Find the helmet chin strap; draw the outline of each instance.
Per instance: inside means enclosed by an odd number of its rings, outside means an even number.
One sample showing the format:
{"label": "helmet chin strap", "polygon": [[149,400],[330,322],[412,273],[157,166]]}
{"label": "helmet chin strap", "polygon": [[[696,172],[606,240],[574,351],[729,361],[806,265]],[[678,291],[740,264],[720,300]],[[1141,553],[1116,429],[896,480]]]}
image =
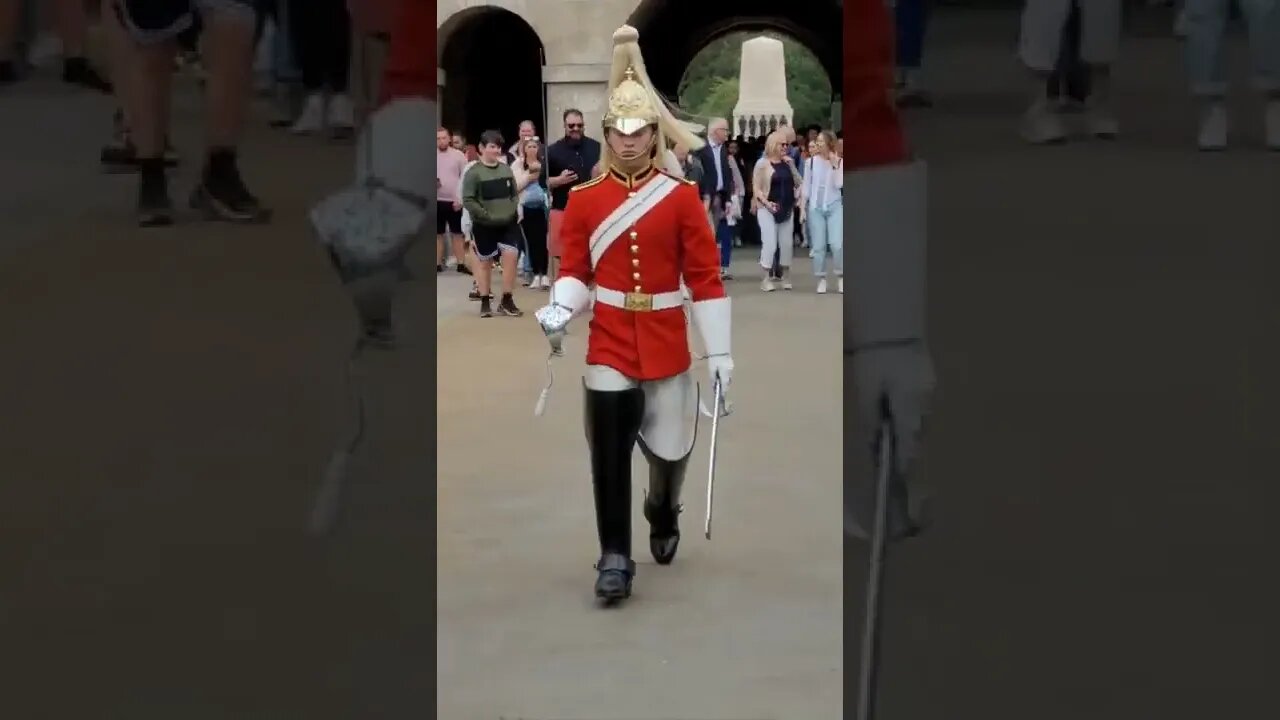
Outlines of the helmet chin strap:
{"label": "helmet chin strap", "polygon": [[625,165],[624,170],[629,171],[637,170],[650,163],[657,157],[657,147],[658,133],[653,133],[651,141],[646,148],[628,156],[621,153],[615,153],[621,164]]}

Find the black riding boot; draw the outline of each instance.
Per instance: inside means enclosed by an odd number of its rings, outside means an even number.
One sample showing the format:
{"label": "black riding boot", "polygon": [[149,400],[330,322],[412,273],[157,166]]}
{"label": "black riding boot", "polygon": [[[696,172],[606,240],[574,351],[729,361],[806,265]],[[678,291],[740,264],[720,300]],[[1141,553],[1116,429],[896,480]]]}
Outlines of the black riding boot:
{"label": "black riding boot", "polygon": [[679,499],[692,449],[678,460],[668,460],[655,455],[642,440],[640,444],[649,464],[649,488],[643,507],[644,516],[650,524],[650,550],[656,562],[663,565],[671,563],[675,556],[680,538],[678,516],[683,511]]}
{"label": "black riding boot", "polygon": [[643,389],[637,388],[621,391],[598,391],[587,388],[585,392],[585,411],[586,435],[590,452],[598,532],[601,551],[595,588],[596,596],[607,601],[616,601],[630,596],[635,564],[631,558],[631,458],[639,433],[644,407]]}

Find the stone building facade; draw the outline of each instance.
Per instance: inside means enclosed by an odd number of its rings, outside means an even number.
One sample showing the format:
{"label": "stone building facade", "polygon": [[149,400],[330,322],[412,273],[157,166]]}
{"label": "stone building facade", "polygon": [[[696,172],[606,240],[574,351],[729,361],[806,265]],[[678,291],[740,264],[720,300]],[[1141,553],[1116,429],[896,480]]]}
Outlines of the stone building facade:
{"label": "stone building facade", "polygon": [[442,55],[438,79],[443,114],[459,117],[463,110],[450,105],[452,83],[468,83],[466,63],[448,62],[450,42],[467,42],[466,27],[498,12],[516,15],[542,50],[546,137],[555,138],[563,135],[562,112],[567,108],[582,109],[590,133],[601,123],[611,55],[611,33],[623,23],[638,27],[649,70],[659,90],[674,99],[684,70],[695,54],[712,40],[729,32],[770,29],[786,32],[810,48],[822,62],[835,88],[840,87],[842,1],[838,0],[791,0],[783,4],[772,0],[522,0],[439,0],[437,7],[438,47]]}

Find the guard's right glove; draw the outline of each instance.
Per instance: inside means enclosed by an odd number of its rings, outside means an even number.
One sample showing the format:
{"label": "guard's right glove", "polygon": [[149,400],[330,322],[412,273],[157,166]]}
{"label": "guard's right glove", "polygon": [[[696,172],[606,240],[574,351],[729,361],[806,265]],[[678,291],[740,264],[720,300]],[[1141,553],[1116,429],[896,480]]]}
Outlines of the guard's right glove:
{"label": "guard's right glove", "polygon": [[590,300],[591,293],[587,286],[577,278],[567,276],[557,279],[550,290],[551,303],[535,311],[534,315],[555,353],[560,355],[567,326],[574,316],[586,308]]}

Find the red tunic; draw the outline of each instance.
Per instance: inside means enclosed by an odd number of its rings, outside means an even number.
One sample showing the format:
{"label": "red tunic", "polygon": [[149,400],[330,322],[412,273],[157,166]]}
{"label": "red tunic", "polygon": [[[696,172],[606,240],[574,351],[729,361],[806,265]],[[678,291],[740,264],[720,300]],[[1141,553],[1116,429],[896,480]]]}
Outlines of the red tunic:
{"label": "red tunic", "polygon": [[[632,181],[615,171],[573,189],[563,217],[560,277],[573,277],[584,283],[618,291],[655,294],[679,291],[682,276],[693,302],[726,297],[720,274],[719,251],[695,183],[678,178],[681,184],[619,236],[605,252],[593,271],[589,245],[590,234],[632,193],[662,172],[653,168]],[[589,329],[587,364],[610,366],[627,377],[642,381],[666,378],[685,372],[691,364],[686,315],[680,306],[663,310],[635,312],[597,302]]]}
{"label": "red tunic", "polygon": [[384,105],[397,98],[410,97],[424,97],[434,101],[437,93],[436,63],[437,55],[436,29],[429,16],[434,4],[426,0],[399,0],[394,16],[396,21],[390,34],[390,45],[383,71],[380,105]]}
{"label": "red tunic", "polygon": [[887,3],[882,0],[849,0],[844,9],[844,133],[850,140],[847,151],[847,168],[852,170],[897,164],[907,161],[910,156],[900,120],[892,95],[893,49],[893,23]]}

